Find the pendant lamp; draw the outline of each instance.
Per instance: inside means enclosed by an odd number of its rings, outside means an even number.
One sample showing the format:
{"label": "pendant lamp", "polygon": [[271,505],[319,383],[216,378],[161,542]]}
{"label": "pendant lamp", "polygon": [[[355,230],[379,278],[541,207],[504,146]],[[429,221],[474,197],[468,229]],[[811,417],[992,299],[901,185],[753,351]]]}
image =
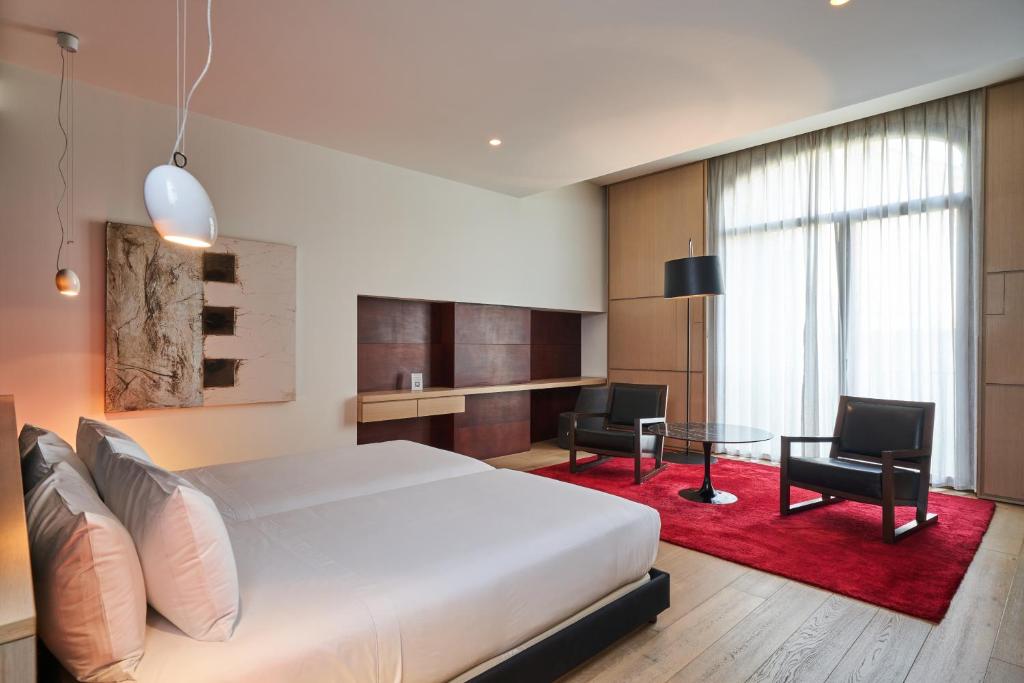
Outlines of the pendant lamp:
{"label": "pendant lamp", "polygon": [[[198,86],[208,72],[212,59],[212,0],[208,0],[206,14],[208,42],[208,51],[205,65],[185,97],[178,118],[177,135],[168,163],[154,167],[146,177],[144,185],[144,197],[147,210],[155,228],[165,240],[192,247],[207,248],[213,245],[217,237],[217,218],[209,196],[199,181],[185,169],[187,158],[184,153],[184,138],[190,102]],[[185,83],[184,49],[179,49],[179,71],[181,84]],[[183,24],[187,24],[187,0],[184,0],[186,9]],[[179,48],[187,48],[187,42],[178,41]]]}
{"label": "pendant lamp", "polygon": [[64,249],[74,244],[75,215],[74,150],[74,56],[79,46],[79,38],[73,34],[65,32],[57,32],[57,42],[61,58],[61,76],[58,100],[57,123],[63,137],[63,148],[56,167],[61,181],[61,193],[56,206],[57,221],[60,231],[60,241],[57,254],[55,284],[59,293],[68,297],[78,296],[81,286],[79,277],[73,270],[61,265]]}

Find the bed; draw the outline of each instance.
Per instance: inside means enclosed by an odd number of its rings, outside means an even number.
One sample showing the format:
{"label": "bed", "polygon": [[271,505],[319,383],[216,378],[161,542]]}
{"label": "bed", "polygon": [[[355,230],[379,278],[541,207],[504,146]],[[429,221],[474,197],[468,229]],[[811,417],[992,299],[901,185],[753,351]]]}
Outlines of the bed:
{"label": "bed", "polygon": [[134,676],[143,683],[226,681],[433,681],[552,680],[630,631],[656,618],[668,605],[668,576],[653,568],[661,521],[654,510],[621,498],[516,471],[499,470],[477,460],[409,442],[390,442],[179,472],[212,498],[224,516],[238,568],[242,609],[234,635],[227,642],[201,642],[187,637],[152,609],[147,619],[146,652]]}

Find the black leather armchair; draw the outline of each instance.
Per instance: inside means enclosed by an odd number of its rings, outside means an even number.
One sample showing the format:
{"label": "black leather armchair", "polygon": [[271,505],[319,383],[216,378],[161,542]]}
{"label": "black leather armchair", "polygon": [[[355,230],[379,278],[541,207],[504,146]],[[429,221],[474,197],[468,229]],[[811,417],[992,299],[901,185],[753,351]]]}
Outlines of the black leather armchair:
{"label": "black leather armchair", "polygon": [[[613,383],[608,390],[607,408],[601,412],[575,412],[570,414],[569,439],[570,471],[574,473],[581,472],[603,463],[612,457],[628,457],[634,459],[634,482],[640,484],[664,469],[664,437],[646,433],[646,428],[655,423],[665,423],[667,405],[668,387],[664,385],[648,385]],[[600,456],[595,460],[581,465],[577,464],[577,454],[580,450]],[[641,463],[644,456],[655,458],[654,469],[642,474]],[[602,421],[600,427],[583,421],[601,417]]]}
{"label": "black leather armchair", "polygon": [[[880,505],[882,509],[882,537],[888,544],[937,521],[938,516],[927,511],[935,403],[898,401],[842,396],[840,402],[833,437],[781,437],[781,478],[780,511],[783,515],[848,500]],[[831,443],[829,459],[798,457],[791,455],[792,443]],[[790,505],[790,485],[822,493],[821,498]],[[897,506],[916,506],[915,520],[895,529],[895,510]]]}

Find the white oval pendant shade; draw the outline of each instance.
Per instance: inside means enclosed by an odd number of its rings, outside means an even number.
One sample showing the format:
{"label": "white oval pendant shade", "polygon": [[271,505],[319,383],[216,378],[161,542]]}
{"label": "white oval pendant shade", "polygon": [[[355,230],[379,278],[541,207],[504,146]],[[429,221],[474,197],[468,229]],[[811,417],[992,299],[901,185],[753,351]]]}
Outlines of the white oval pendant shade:
{"label": "white oval pendant shade", "polygon": [[218,231],[216,215],[210,198],[198,180],[184,169],[170,164],[154,167],[147,176],[143,187],[146,207],[155,228],[164,239],[191,247],[206,248],[212,246],[216,240]]}

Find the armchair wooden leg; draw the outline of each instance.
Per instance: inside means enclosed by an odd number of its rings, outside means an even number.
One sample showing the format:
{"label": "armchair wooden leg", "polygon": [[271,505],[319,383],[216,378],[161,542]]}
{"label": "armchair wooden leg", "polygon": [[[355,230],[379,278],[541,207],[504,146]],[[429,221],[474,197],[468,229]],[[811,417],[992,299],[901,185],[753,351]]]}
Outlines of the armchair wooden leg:
{"label": "armchair wooden leg", "polygon": [[634,457],[634,478],[635,484],[640,484],[643,482],[643,478],[641,470],[641,455],[637,454]]}
{"label": "armchair wooden leg", "polygon": [[575,448],[570,448],[569,455],[570,473],[577,473],[577,453]]}
{"label": "armchair wooden leg", "polygon": [[787,479],[781,479],[780,500],[780,515],[788,515],[790,512],[790,485]]}
{"label": "armchair wooden leg", "polygon": [[882,479],[882,499],[881,503],[882,511],[882,533],[883,541],[887,543],[894,543],[896,539],[895,518],[895,509],[894,472],[891,465],[888,467],[883,466]]}

